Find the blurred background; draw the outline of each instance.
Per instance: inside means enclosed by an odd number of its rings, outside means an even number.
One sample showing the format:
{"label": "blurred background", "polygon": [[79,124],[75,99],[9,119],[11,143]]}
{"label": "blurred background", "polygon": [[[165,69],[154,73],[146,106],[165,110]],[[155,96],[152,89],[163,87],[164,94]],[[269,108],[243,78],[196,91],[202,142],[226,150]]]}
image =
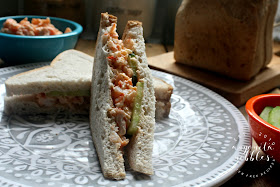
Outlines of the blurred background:
{"label": "blurred background", "polygon": [[[172,45],[174,38],[174,27],[176,12],[182,1],[183,0],[0,0],[0,16],[21,15],[39,15],[60,17],[72,20],[79,23],[83,26],[84,30],[81,36],[84,39],[95,40],[98,30],[100,15],[101,12],[108,12],[111,14],[115,15],[119,18],[118,23],[118,31],[121,36],[125,23],[129,20],[138,20],[143,22],[144,34],[147,43],[161,43],[167,45]],[[275,40],[280,41],[280,23],[274,30],[273,36]],[[275,23],[280,21],[280,9],[279,6],[275,20]]]}
{"label": "blurred background", "polygon": [[154,43],[172,44],[174,37],[174,27],[175,17],[177,10],[180,5],[182,0],[0,0],[0,16],[21,15],[39,15],[60,17],[72,20],[78,22],[83,26],[84,30],[81,36],[84,39],[95,40],[98,31],[100,15],[101,12],[108,12],[118,17],[118,31],[121,36],[127,20],[138,20],[143,22],[144,31],[144,35],[147,42]]}

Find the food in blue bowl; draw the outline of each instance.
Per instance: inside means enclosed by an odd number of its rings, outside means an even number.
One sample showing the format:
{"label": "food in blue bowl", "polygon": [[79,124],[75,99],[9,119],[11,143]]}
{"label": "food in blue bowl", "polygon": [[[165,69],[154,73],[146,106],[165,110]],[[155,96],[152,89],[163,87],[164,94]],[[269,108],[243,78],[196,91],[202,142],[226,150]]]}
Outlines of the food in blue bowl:
{"label": "food in blue bowl", "polygon": [[[4,17],[0,18],[0,25],[1,29],[0,36],[0,58],[5,61],[5,63],[15,64],[19,64],[37,62],[41,62],[50,61],[63,51],[74,48],[77,42],[79,35],[83,29],[81,25],[75,22],[68,20],[60,18],[43,16],[21,15],[23,16],[14,16]],[[30,24],[25,27],[21,26],[27,23]],[[24,29],[19,29],[18,27],[22,28]]]}

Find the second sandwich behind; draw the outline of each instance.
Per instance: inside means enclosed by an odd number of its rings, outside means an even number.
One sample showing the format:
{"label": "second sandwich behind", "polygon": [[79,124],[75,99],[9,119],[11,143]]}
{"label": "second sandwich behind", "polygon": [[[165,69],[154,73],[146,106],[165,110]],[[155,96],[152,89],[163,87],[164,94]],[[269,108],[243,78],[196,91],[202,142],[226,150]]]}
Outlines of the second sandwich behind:
{"label": "second sandwich behind", "polygon": [[[59,112],[82,113],[88,114],[89,110],[89,100],[92,75],[93,63],[94,58],[82,52],[71,49],[61,53],[54,59],[50,65],[39,68],[18,74],[7,79],[5,83],[7,96],[5,96],[4,105],[6,114],[17,114],[21,115],[28,114],[36,114],[41,113],[50,114]],[[168,116],[171,107],[170,100],[173,89],[171,85],[160,79],[153,77],[154,84],[155,96],[157,101],[156,106],[156,117],[160,119]]]}

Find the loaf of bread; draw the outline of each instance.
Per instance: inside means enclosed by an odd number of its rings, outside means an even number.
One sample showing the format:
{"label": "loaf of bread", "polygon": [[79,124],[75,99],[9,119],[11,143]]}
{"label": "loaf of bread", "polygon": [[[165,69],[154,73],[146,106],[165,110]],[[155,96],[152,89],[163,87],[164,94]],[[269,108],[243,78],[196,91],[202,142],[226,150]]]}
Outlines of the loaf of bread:
{"label": "loaf of bread", "polygon": [[233,0],[184,0],[177,12],[175,24],[174,55],[176,61],[185,64],[219,73],[235,79],[244,80],[248,80],[253,77],[271,61],[272,55],[272,33],[274,18],[276,13],[278,0]]}

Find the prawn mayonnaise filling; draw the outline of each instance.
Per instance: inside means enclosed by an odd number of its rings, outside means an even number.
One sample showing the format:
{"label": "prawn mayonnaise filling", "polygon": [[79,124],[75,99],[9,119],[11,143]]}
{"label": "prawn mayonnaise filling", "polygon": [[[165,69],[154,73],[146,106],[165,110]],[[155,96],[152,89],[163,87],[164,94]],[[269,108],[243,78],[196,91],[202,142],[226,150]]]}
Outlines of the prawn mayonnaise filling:
{"label": "prawn mayonnaise filling", "polygon": [[117,24],[113,23],[109,31],[105,33],[102,37],[102,41],[105,46],[105,48],[108,52],[107,59],[112,72],[113,72],[113,76],[111,80],[111,94],[114,107],[110,110],[109,114],[114,118],[118,128],[117,127],[116,133],[111,134],[111,141],[115,143],[119,143],[120,148],[121,148],[127,145],[129,141],[126,137],[127,131],[131,123],[135,104],[134,102],[137,95],[137,89],[136,82],[138,82],[137,77],[137,55],[135,55],[131,49],[124,47],[123,41],[118,39],[118,35],[116,31],[116,25]]}

